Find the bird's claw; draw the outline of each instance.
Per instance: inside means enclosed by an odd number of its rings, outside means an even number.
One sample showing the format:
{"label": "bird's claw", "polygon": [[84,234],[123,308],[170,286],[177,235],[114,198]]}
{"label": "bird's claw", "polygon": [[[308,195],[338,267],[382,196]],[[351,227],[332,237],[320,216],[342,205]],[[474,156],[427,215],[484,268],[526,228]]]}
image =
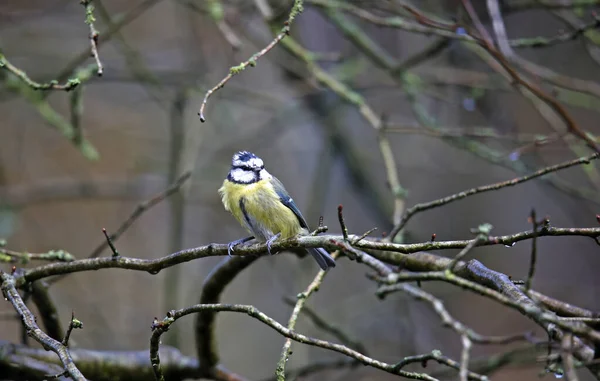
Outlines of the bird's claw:
{"label": "bird's claw", "polygon": [[267,250],[270,256],[274,254],[271,252],[271,247],[274,241],[278,239],[281,235],[281,233],[279,233],[275,235],[274,236],[267,240],[266,245],[267,243]]}
{"label": "bird's claw", "polygon": [[231,257],[234,250],[235,250],[235,246],[239,245],[240,244],[245,243],[255,238],[253,237],[255,236],[251,236],[245,238],[239,239],[235,241],[228,243],[228,256]]}
{"label": "bird's claw", "polygon": [[235,247],[238,243],[236,242],[232,242],[228,244],[228,256],[231,257]]}

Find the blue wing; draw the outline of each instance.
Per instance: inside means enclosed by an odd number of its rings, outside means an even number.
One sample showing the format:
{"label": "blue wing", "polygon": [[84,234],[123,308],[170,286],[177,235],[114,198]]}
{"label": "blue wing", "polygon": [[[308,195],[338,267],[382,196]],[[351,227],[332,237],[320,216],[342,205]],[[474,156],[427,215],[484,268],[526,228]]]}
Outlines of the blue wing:
{"label": "blue wing", "polygon": [[[294,213],[302,227],[306,229],[309,229],[306,221],[295,203],[286,190],[282,183],[277,178],[273,176],[271,180],[271,184],[279,197],[280,201]],[[331,257],[327,251],[321,248],[310,248],[306,250],[315,258],[320,268],[325,271],[329,268],[335,267],[335,260]]]}
{"label": "blue wing", "polygon": [[298,220],[300,224],[303,228],[308,229],[308,225],[297,206],[286,190],[282,183],[274,176],[271,179],[271,183],[274,189],[279,197],[280,201],[294,213]]}

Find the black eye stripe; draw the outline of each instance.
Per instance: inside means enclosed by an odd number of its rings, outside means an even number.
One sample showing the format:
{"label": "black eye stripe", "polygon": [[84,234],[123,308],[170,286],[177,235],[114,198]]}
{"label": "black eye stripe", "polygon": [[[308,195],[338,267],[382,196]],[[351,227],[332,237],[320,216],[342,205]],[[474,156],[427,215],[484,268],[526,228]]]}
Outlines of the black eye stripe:
{"label": "black eye stripe", "polygon": [[257,169],[258,168],[263,169],[264,167],[265,166],[258,167],[254,167],[247,165],[236,165],[232,168],[247,170],[248,171],[253,171]]}

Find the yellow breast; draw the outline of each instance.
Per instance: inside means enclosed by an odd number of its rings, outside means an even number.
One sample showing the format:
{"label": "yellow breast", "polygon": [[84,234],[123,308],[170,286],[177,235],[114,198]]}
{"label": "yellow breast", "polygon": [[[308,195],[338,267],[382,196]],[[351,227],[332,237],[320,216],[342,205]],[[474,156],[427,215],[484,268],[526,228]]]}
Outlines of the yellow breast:
{"label": "yellow breast", "polygon": [[304,231],[300,225],[297,217],[291,210],[281,203],[279,197],[273,188],[269,180],[263,180],[250,184],[236,184],[226,179],[219,191],[225,209],[231,212],[234,217],[253,235],[259,239],[266,239],[270,237],[260,237],[261,233],[249,225],[240,206],[240,200],[243,199],[245,211],[256,228],[269,232],[273,235],[280,233],[282,238],[289,238],[301,233]]}

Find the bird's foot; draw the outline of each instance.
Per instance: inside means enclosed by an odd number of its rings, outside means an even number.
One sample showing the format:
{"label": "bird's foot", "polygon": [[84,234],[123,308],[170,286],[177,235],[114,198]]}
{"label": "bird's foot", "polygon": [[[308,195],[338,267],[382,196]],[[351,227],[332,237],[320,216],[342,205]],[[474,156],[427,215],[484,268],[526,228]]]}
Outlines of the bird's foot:
{"label": "bird's foot", "polygon": [[228,255],[231,257],[235,247],[236,246],[240,244],[242,244],[251,240],[255,238],[252,236],[248,237],[246,237],[229,243],[228,246]]}
{"label": "bird's foot", "polygon": [[271,247],[274,241],[278,239],[281,235],[281,233],[277,233],[277,234],[273,236],[266,241],[267,247],[267,248],[269,255],[270,255],[274,254],[271,252]]}

